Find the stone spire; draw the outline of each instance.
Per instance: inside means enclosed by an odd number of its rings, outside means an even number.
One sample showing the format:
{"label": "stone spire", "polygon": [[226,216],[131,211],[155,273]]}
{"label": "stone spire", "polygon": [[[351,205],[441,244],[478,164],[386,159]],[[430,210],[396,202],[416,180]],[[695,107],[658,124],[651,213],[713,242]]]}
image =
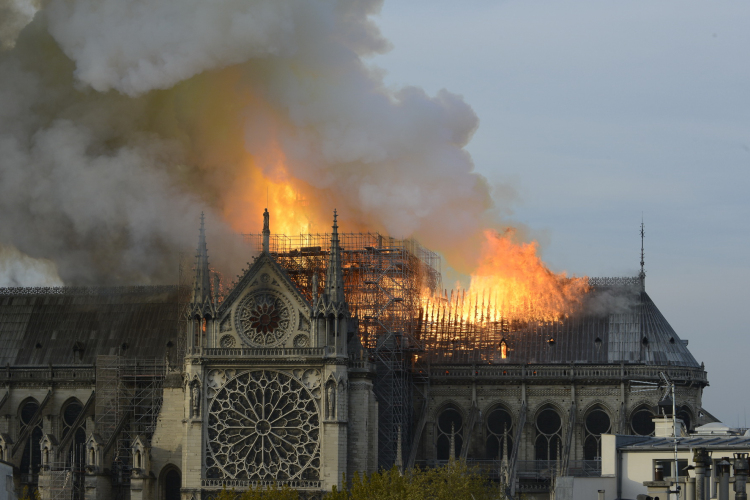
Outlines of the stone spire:
{"label": "stone spire", "polygon": [[455,427],[454,422],[451,422],[450,448],[449,451],[449,461],[454,461],[456,456],[456,452],[455,431]]}
{"label": "stone spire", "polygon": [[263,238],[262,248],[263,252],[268,253],[269,251],[270,230],[269,225],[269,213],[266,207],[263,214],[263,218],[264,222],[262,234]]}
{"label": "stone spire", "polygon": [[507,423],[504,423],[503,444],[502,455],[502,459],[503,463],[507,466],[508,460],[508,440]]}
{"label": "stone spire", "polygon": [[508,445],[508,438],[507,423],[504,423],[502,454],[499,475],[500,479],[503,483],[503,484],[507,485],[509,481],[509,468]]}
{"label": "stone spire", "polygon": [[639,279],[641,287],[641,291],[645,291],[645,279],[646,275],[645,271],[644,250],[644,236],[645,236],[643,219],[642,220],[640,232],[641,240],[641,253],[640,266]]}
{"label": "stone spire", "polygon": [[195,277],[194,281],[192,303],[196,305],[202,305],[206,303],[211,304],[212,300],[211,295],[210,271],[208,261],[207,246],[205,232],[204,214],[201,212],[201,222],[199,234],[199,241],[196,254]]}
{"label": "stone spire", "polygon": [[337,213],[334,209],[334,222],[332,228],[333,229],[331,237],[330,257],[326,275],[325,288],[325,293],[331,303],[343,304],[345,301],[344,293],[343,276],[341,257],[341,249],[339,244],[337,218]]}
{"label": "stone spire", "polygon": [[400,474],[403,474],[403,470],[402,447],[402,429],[400,425],[398,427],[397,442],[396,459],[395,464]]}

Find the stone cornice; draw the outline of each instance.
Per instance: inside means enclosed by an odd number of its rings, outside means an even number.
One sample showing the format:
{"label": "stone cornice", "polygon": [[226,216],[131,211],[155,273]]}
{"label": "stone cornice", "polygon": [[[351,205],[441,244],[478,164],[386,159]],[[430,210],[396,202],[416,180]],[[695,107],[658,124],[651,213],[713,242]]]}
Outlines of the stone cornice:
{"label": "stone cornice", "polygon": [[448,384],[457,382],[476,381],[486,383],[515,384],[523,382],[528,384],[617,383],[635,381],[660,381],[660,371],[665,373],[679,384],[706,387],[708,382],[705,370],[697,368],[670,366],[634,365],[521,365],[499,364],[497,365],[432,365],[423,369],[423,376],[429,377],[432,383]]}

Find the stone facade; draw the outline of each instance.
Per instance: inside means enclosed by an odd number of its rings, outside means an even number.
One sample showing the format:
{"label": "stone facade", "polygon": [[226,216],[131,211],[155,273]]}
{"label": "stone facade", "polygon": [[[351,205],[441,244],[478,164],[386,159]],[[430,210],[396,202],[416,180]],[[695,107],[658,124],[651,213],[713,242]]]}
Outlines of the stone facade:
{"label": "stone facade", "polygon": [[[213,292],[205,233],[201,225],[194,280],[184,318],[171,322],[178,299],[173,289],[154,287],[115,293],[78,290],[66,295],[25,291],[0,297],[0,323],[6,367],[1,369],[0,460],[13,466],[16,491],[37,484],[45,500],[69,491],[89,500],[114,498],[181,500],[209,498],[225,487],[241,490],[278,481],[313,495],[341,484],[342,478],[377,471],[381,441],[375,364],[360,342],[357,319],[351,315],[344,291],[342,261],[335,218],[324,282],[313,279],[308,294],[303,294],[269,250],[268,217],[265,213],[262,251],[220,302]],[[482,363],[443,361],[456,354],[440,349],[440,360],[413,370],[412,422],[398,427],[397,466],[434,466],[459,457],[486,469],[491,476],[507,484],[511,494],[545,495],[555,474],[599,467],[603,433],[648,434],[661,392],[634,392],[640,381],[660,381],[662,372],[677,383],[678,414],[689,428],[714,420],[702,407],[702,390],[708,385],[707,376],[641,290],[641,304],[654,320],[643,339],[631,315],[597,322],[608,328],[606,334],[589,328],[584,335],[574,329],[532,341],[525,332],[502,333],[502,354]],[[38,326],[54,306],[57,323]],[[25,317],[25,333],[13,333],[18,317]],[[589,343],[585,349],[565,346]],[[182,345],[185,356],[174,355]],[[100,311],[93,322],[91,310]]]}

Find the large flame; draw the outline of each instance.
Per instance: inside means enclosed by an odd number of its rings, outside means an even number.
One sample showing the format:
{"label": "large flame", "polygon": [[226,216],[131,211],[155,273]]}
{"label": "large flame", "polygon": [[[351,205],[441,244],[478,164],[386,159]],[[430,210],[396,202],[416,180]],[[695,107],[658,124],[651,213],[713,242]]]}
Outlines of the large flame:
{"label": "large flame", "polygon": [[502,233],[486,229],[479,264],[472,274],[470,288],[441,299],[450,301],[450,307],[457,316],[468,322],[496,322],[504,320],[523,320],[556,321],[569,315],[580,307],[583,296],[589,289],[587,277],[569,277],[564,273],[554,273],[545,266],[538,254],[537,242],[521,243],[513,241],[514,231],[510,229]]}
{"label": "large flame", "polygon": [[[302,182],[292,178],[287,172],[284,162],[283,152],[276,150],[268,153],[261,160],[257,157],[247,159],[247,165],[242,174],[242,178],[233,189],[224,208],[224,215],[235,230],[245,233],[258,233],[261,229],[262,219],[260,215],[267,207],[271,215],[271,232],[275,234],[296,235],[314,232],[320,227],[320,223],[324,221],[315,204],[310,202],[310,189]],[[263,161],[263,169],[257,166],[258,161]]]}

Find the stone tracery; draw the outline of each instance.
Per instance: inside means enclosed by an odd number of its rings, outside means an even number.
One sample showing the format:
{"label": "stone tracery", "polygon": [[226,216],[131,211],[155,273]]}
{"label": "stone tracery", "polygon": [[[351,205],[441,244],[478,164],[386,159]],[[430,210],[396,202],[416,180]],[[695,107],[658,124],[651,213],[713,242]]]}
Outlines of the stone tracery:
{"label": "stone tracery", "polygon": [[261,292],[247,296],[239,306],[235,323],[240,334],[250,344],[264,347],[275,345],[283,341],[290,329],[291,317],[290,308],[281,297],[269,292]]}
{"label": "stone tracery", "polygon": [[320,455],[319,444],[319,411],[313,396],[301,382],[286,373],[267,370],[240,373],[218,390],[210,405],[208,424],[209,454],[207,458],[207,478],[214,478],[281,481],[298,479],[319,480]]}

